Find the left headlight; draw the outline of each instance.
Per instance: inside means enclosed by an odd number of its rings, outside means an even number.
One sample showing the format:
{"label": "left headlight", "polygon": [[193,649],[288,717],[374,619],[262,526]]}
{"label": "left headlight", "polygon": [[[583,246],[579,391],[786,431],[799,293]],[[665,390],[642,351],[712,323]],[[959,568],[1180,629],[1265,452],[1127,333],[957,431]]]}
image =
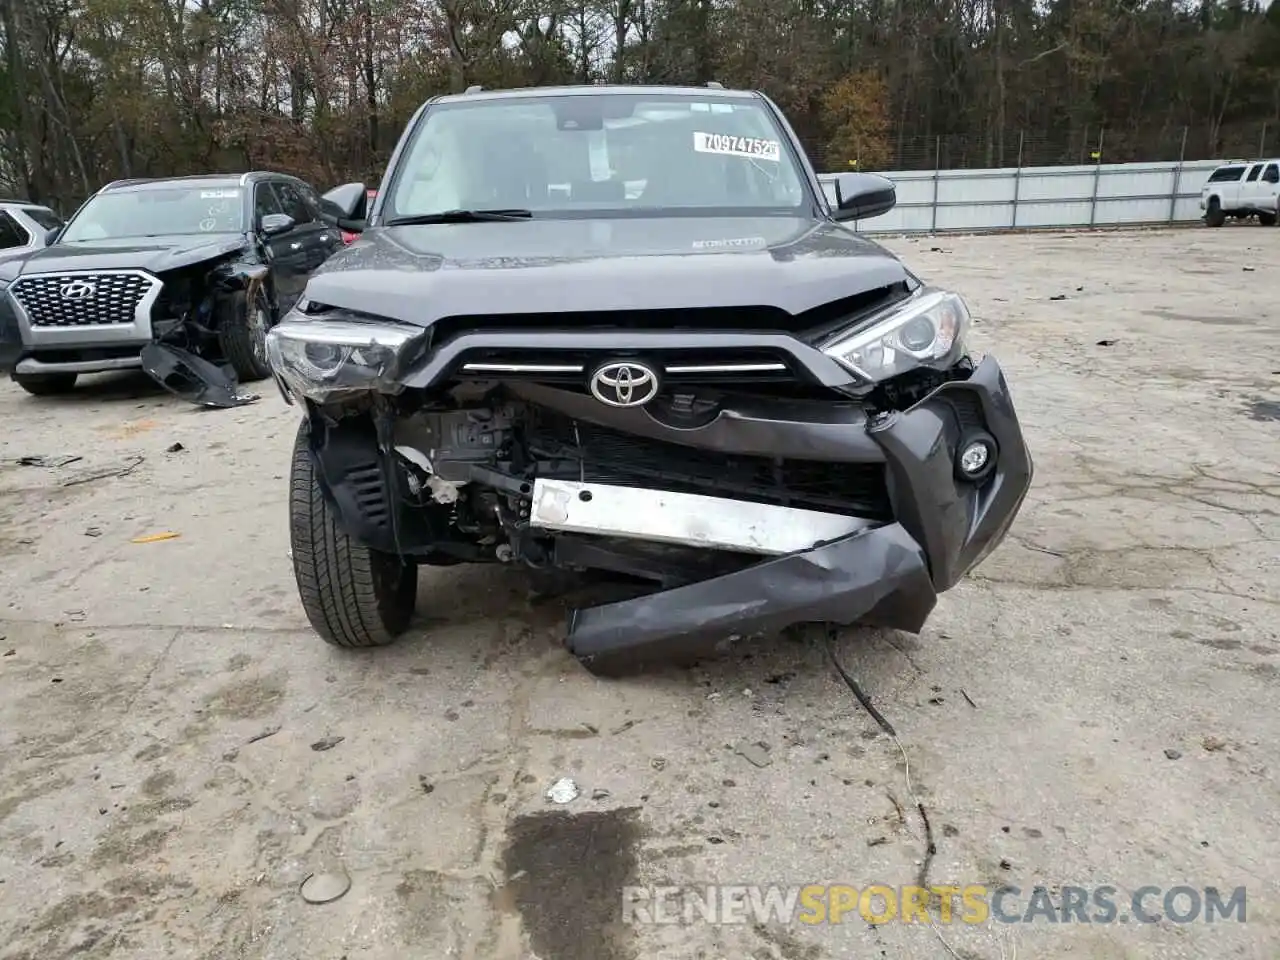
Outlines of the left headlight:
{"label": "left headlight", "polygon": [[375,391],[391,393],[400,392],[397,380],[403,358],[425,335],[423,328],[402,326],[389,322],[362,322],[345,320],[295,319],[287,318],[267,334],[267,353],[272,369],[284,386],[302,396],[322,403],[345,394]]}
{"label": "left headlight", "polygon": [[921,366],[944,368],[951,366],[963,355],[970,317],[967,305],[959,295],[944,290],[922,288],[911,297],[895,305],[886,312],[870,318],[854,332],[842,332],[822,347],[824,353],[834,358],[858,376],[873,382],[884,381]]}

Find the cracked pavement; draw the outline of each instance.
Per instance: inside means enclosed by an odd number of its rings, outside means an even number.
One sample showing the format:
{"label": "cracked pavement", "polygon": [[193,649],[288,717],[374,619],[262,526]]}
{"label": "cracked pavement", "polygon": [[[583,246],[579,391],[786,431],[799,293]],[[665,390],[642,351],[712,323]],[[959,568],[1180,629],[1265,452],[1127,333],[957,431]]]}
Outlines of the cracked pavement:
{"label": "cracked pavement", "polygon": [[[936,845],[929,882],[1030,886],[1248,887],[1247,923],[870,925],[851,913],[837,924],[621,924],[622,884],[913,884],[925,847],[898,747],[863,712],[816,647],[794,638],[765,641],[702,667],[610,681],[591,678],[560,648],[563,608],[528,603],[526,581],[514,570],[457,568],[422,572],[419,622],[396,647],[355,653],[328,649],[310,633],[297,601],[288,554],[285,475],[296,417],[264,382],[260,403],[231,411],[198,411],[134,377],[93,377],[71,398],[39,401],[0,383],[0,947],[2,959],[285,960],[736,958],[1274,958],[1280,949],[1275,863],[1280,861],[1280,722],[1274,708],[1280,675],[1280,285],[1268,257],[1275,233],[1247,225],[1229,229],[889,239],[923,277],[965,293],[978,320],[973,340],[1005,363],[1037,466],[1035,484],[1008,541],[941,602],[921,636],[852,629],[838,643],[840,658],[898,730]],[[297,886],[310,873],[341,866],[352,889],[333,904],[305,904]],[[559,808],[542,795],[562,775],[576,779],[582,795]],[[744,738],[769,745],[759,767],[730,748]],[[16,457],[78,455],[64,466],[17,466]],[[182,536],[145,544],[130,539],[167,530]]]}

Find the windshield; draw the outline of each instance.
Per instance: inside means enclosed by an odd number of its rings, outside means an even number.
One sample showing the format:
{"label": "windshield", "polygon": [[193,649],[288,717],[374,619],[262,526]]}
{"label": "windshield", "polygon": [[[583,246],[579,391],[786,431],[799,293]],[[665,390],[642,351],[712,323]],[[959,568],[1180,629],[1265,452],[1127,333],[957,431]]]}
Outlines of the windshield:
{"label": "windshield", "polygon": [[171,235],[239,233],[244,229],[241,190],[237,188],[185,186],[175,186],[102,193],[90,199],[68,225],[59,242],[66,242]]}
{"label": "windshield", "polygon": [[535,217],[611,216],[724,215],[798,212],[813,202],[799,168],[771,114],[759,100],[673,95],[603,93],[454,102],[430,106],[396,172],[383,214],[385,221],[457,210],[529,209]]}

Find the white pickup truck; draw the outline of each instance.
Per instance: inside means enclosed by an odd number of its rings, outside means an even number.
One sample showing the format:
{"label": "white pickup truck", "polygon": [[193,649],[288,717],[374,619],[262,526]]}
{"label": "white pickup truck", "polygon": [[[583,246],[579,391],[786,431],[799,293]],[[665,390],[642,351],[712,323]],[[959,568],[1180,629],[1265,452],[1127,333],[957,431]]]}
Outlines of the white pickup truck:
{"label": "white pickup truck", "polygon": [[1280,158],[1255,161],[1238,160],[1226,163],[1214,170],[1201,191],[1200,204],[1206,224],[1211,227],[1221,227],[1228,217],[1243,219],[1256,215],[1260,224],[1264,226],[1276,225],[1280,202]]}

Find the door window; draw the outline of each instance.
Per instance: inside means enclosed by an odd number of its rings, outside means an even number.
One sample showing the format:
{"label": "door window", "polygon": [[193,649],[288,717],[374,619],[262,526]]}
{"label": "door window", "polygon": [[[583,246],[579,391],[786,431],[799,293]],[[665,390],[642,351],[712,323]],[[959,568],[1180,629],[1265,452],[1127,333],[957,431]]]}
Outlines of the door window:
{"label": "door window", "polygon": [[308,184],[304,184],[296,186],[310,214],[310,219],[315,220],[321,220],[321,201],[317,192]]}
{"label": "door window", "polygon": [[254,197],[255,203],[255,216],[257,223],[261,224],[262,218],[271,214],[279,214],[284,212],[279,200],[273,191],[269,183],[263,182],[256,185]]}
{"label": "door window", "polygon": [[1253,182],[1257,180],[1262,169],[1262,165],[1255,165],[1250,169],[1245,182]]}
{"label": "door window", "polygon": [[313,217],[301,193],[295,185],[286,181],[277,181],[273,186],[285,213],[292,217],[297,224],[305,224],[313,221]]}
{"label": "door window", "polygon": [[19,247],[26,245],[29,239],[26,231],[6,212],[0,212],[0,249],[7,249]]}
{"label": "door window", "polygon": [[1263,181],[1270,183],[1280,183],[1280,166],[1274,163],[1267,165],[1262,177]]}

